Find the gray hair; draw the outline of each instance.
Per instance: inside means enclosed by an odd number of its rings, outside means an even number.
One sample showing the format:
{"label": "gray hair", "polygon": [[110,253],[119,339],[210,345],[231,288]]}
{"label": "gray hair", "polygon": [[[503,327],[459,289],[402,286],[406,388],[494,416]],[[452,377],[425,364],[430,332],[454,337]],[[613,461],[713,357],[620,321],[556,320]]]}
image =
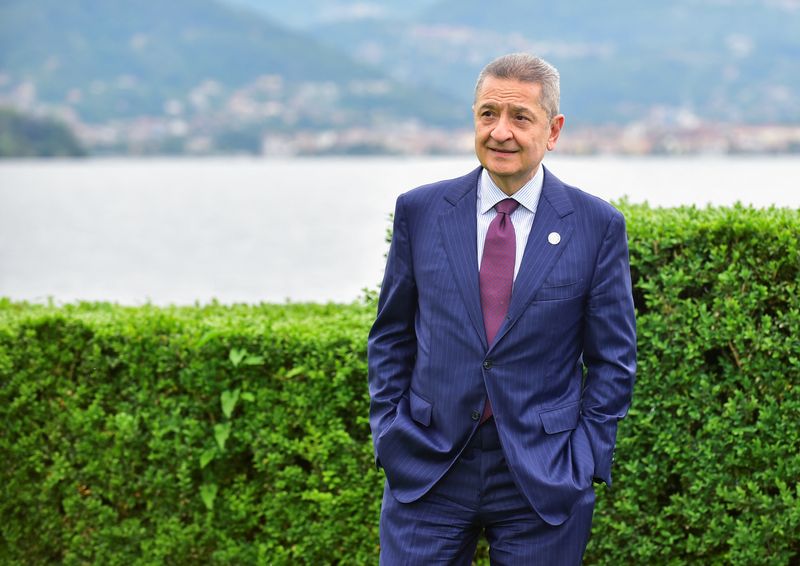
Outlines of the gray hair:
{"label": "gray hair", "polygon": [[540,103],[551,120],[559,113],[560,88],[560,76],[557,69],[542,58],[526,53],[512,53],[495,59],[483,68],[478,77],[474,96],[476,101],[485,78],[489,76],[501,79],[510,79],[528,83],[537,83],[541,85],[541,98]]}

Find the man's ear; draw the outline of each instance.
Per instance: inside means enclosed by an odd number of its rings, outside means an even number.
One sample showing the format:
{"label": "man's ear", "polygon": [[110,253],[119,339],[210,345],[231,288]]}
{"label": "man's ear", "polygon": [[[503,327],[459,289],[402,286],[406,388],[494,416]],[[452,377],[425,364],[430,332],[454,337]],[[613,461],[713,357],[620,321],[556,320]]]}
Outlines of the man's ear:
{"label": "man's ear", "polygon": [[548,140],[547,144],[547,148],[550,152],[555,148],[565,121],[565,116],[562,114],[560,114],[551,119],[550,124],[550,131]]}

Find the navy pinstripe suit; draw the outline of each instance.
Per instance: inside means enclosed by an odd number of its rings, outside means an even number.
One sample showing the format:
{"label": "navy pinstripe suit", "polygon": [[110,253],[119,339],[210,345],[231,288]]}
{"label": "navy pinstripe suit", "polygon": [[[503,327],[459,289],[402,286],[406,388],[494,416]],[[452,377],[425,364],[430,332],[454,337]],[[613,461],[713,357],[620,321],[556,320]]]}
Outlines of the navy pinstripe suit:
{"label": "navy pinstripe suit", "polygon": [[[502,452],[517,488],[537,514],[549,525],[560,525],[569,518],[576,503],[592,489],[593,478],[611,485],[611,468],[618,420],[625,416],[630,402],[635,370],[635,326],[624,218],[606,202],[565,184],[545,169],[542,193],[514,287],[508,314],[492,345],[487,344],[480,305],[476,243],[476,203],[480,167],[465,176],[420,187],[397,198],[393,238],[379,301],[378,314],[368,341],[371,426],[377,463],[384,468],[391,495],[402,504],[420,500],[452,467],[475,432],[487,393],[491,401]],[[559,242],[548,235],[560,234]]]}

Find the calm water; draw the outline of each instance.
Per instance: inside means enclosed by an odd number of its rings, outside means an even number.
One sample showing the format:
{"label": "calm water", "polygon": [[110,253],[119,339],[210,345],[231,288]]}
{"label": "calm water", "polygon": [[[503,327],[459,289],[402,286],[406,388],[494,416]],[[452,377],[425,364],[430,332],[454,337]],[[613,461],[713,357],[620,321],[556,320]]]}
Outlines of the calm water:
{"label": "calm water", "polygon": [[[0,296],[37,301],[109,300],[126,304],[189,304],[217,299],[222,302],[351,301],[380,281],[386,248],[384,237],[396,195],[417,185],[466,173],[477,164],[474,158],[346,158],[267,160],[238,158],[207,159],[127,159],[113,160],[0,162]],[[800,159],[793,157],[769,158],[591,158],[555,157],[546,162],[557,176],[605,199],[628,198],[660,206],[746,203],[761,206],[800,207]]]}

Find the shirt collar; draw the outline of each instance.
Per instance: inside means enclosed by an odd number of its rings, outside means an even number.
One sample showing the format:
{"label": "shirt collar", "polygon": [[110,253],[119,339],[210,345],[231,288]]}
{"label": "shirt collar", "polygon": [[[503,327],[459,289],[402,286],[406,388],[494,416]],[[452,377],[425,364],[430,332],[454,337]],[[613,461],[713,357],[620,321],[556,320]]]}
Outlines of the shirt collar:
{"label": "shirt collar", "polygon": [[479,211],[482,215],[492,208],[499,202],[507,198],[512,198],[518,201],[520,204],[531,212],[535,212],[537,208],[543,185],[543,167],[540,163],[534,176],[521,188],[511,197],[507,195],[495,184],[488,171],[484,168],[481,175],[479,183]]}

